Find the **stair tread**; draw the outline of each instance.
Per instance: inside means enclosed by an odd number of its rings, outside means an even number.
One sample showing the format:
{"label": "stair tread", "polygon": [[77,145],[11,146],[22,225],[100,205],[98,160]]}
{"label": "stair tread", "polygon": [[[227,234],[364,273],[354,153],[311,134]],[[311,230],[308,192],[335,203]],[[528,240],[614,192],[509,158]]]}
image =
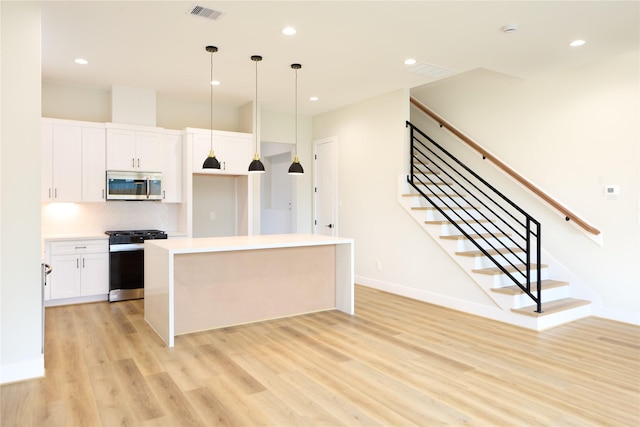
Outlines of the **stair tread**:
{"label": "stair tread", "polygon": [[[488,233],[480,233],[482,234],[475,233],[471,233],[473,234],[469,234],[469,237],[473,239],[479,238],[481,237],[485,238],[502,237],[508,237],[508,235],[501,233],[493,233],[493,235],[492,235]],[[467,237],[461,234],[456,234],[452,235],[442,235],[438,236],[442,239],[449,240],[451,240],[466,239]]]}
{"label": "stair tread", "polygon": [[[512,247],[508,248],[504,247],[506,248],[490,249],[485,250],[491,255],[506,254],[523,252],[522,248],[514,248]],[[471,250],[467,251],[454,252],[456,255],[461,256],[472,257],[479,256],[483,256],[485,255],[482,251],[478,250]]]}
{"label": "stair tread", "polygon": [[591,304],[591,301],[573,298],[564,298],[552,301],[543,302],[542,307],[542,313],[535,312],[537,306],[535,305],[519,308],[511,308],[512,312],[518,313],[534,317],[540,317],[557,313],[571,309]]}
{"label": "stair tread", "polygon": [[[472,272],[480,274],[494,275],[499,274],[503,274],[503,272],[500,268],[496,267],[486,267],[488,268],[476,269],[472,269]],[[503,267],[509,272],[515,272],[518,270],[514,266],[508,265]],[[524,270],[525,264],[515,264],[516,267],[522,267]],[[532,271],[537,268],[537,264],[532,264],[531,267]],[[545,268],[549,265],[544,264],[540,264],[541,268]]]}
{"label": "stair tread", "polygon": [[[492,287],[491,291],[510,295],[520,295],[525,293],[516,285],[503,287],[493,288]],[[551,289],[570,285],[569,282],[554,280],[546,279],[548,280],[541,280],[541,286],[543,290]],[[537,291],[536,286],[536,282],[531,282],[531,289],[534,294]]]}

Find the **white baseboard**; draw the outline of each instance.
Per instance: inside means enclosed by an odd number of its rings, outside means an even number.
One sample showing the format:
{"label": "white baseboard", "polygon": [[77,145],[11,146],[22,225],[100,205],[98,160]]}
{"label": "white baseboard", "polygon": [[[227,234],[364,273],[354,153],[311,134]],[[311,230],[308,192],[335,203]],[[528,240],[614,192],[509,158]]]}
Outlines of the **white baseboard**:
{"label": "white baseboard", "polygon": [[44,361],[44,355],[40,355],[38,358],[17,363],[0,365],[0,384],[15,382],[32,379],[41,378],[45,376]]}
{"label": "white baseboard", "polygon": [[378,280],[361,276],[355,276],[355,282],[358,284],[402,296],[463,312],[504,322],[506,321],[505,312],[498,307],[479,304],[451,297],[446,295],[438,294],[423,290]]}

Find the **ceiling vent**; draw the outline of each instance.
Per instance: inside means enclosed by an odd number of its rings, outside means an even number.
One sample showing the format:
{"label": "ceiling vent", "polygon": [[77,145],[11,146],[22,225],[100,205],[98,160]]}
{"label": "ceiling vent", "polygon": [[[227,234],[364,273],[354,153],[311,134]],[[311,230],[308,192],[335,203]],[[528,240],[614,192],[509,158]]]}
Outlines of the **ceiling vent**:
{"label": "ceiling vent", "polygon": [[443,78],[457,73],[455,71],[434,65],[425,63],[419,63],[406,69],[406,71],[423,76],[435,79]]}
{"label": "ceiling vent", "polygon": [[223,12],[218,11],[194,4],[186,13],[190,15],[197,16],[215,21],[220,18],[223,14]]}

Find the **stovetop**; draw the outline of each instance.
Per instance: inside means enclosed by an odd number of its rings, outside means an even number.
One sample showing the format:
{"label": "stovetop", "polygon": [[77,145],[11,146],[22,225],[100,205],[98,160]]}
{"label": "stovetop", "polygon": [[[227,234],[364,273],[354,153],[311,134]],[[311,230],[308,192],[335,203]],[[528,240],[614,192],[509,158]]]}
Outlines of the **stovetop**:
{"label": "stovetop", "polygon": [[146,230],[120,230],[106,231],[105,234],[109,235],[109,244],[116,244],[139,243],[145,240],[158,239],[167,239],[167,233],[161,230],[150,229]]}

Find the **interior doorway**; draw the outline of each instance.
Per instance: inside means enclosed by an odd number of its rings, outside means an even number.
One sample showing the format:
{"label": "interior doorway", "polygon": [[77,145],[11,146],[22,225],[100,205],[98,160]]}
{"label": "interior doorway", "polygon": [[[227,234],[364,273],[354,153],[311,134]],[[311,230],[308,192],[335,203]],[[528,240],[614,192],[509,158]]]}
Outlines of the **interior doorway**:
{"label": "interior doorway", "polygon": [[320,234],[330,236],[338,236],[338,213],[337,209],[338,203],[337,151],[337,137],[331,137],[320,140],[314,141],[313,145],[314,149],[314,234]]}
{"label": "interior doorway", "polygon": [[288,175],[288,169],[292,161],[294,146],[290,144],[262,142],[261,147],[261,159],[265,167],[265,172],[261,178],[261,234],[288,234],[296,232],[295,215],[295,195],[292,177]]}

